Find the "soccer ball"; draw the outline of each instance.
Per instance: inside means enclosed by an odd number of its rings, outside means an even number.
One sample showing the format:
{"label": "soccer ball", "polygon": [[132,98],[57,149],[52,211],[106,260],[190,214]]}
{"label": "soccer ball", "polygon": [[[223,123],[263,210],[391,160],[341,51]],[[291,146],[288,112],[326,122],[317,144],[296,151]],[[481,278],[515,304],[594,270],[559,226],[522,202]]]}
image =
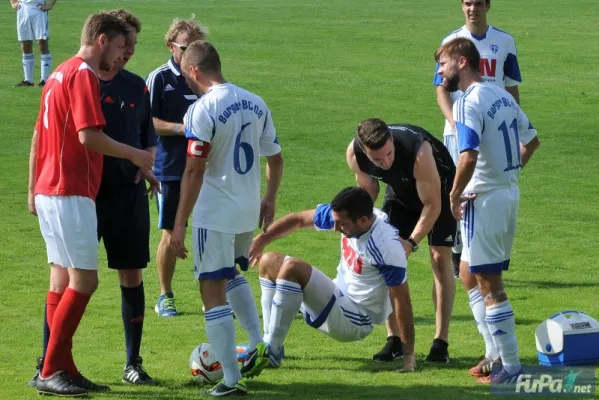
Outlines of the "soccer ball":
{"label": "soccer ball", "polygon": [[203,343],[196,347],[191,354],[189,360],[189,366],[194,379],[198,382],[204,384],[215,383],[223,378],[224,374],[220,363],[215,358],[211,347],[209,343]]}

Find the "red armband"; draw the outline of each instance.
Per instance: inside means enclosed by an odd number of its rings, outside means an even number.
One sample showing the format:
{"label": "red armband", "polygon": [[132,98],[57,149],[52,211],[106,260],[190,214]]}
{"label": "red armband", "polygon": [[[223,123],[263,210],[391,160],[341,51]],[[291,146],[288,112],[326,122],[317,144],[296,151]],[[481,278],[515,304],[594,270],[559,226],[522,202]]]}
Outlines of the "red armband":
{"label": "red armband", "polygon": [[207,158],[210,150],[210,143],[199,140],[191,139],[188,142],[187,152],[187,156],[195,158]]}

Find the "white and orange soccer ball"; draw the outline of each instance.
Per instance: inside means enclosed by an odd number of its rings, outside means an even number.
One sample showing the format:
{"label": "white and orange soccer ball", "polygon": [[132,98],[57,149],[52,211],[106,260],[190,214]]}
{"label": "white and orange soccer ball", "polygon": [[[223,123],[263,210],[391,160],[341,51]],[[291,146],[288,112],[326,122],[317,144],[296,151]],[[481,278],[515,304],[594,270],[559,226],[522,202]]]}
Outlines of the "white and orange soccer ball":
{"label": "white and orange soccer ball", "polygon": [[189,359],[189,364],[194,380],[202,384],[208,384],[215,383],[223,378],[224,374],[220,363],[215,358],[211,347],[209,343],[203,343],[196,347],[192,352]]}

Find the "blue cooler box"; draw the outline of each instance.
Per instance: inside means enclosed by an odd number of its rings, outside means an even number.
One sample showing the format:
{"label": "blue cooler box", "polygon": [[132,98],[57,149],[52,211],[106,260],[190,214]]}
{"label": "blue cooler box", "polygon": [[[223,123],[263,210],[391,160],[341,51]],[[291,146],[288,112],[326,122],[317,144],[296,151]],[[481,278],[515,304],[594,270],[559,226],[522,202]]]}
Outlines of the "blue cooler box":
{"label": "blue cooler box", "polygon": [[559,312],[541,323],[535,333],[539,361],[540,365],[551,366],[578,365],[599,364],[599,322],[583,312],[574,310]]}

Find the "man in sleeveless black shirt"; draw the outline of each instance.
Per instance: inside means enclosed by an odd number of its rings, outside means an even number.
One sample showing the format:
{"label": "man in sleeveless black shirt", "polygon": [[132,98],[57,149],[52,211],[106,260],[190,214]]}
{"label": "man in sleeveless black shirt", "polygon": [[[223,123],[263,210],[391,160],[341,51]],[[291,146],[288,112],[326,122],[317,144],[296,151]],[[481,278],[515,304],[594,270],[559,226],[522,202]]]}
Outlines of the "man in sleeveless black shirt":
{"label": "man in sleeveless black shirt", "polygon": [[[424,129],[409,124],[393,124],[389,126],[382,120],[372,118],[361,122],[357,130],[357,136],[348,146],[346,156],[348,164],[356,176],[357,185],[368,191],[375,201],[379,193],[379,180],[387,184],[383,208],[389,217],[389,223],[397,228],[407,256],[418,250],[420,241],[427,235],[432,268],[434,274],[433,301],[436,312],[436,332],[427,362],[449,363],[448,350],[448,337],[449,325],[455,293],[455,282],[452,265],[452,249],[456,233],[456,222],[451,212],[449,197],[455,173],[455,166],[445,146]],[[391,361],[402,356],[398,322],[390,317],[387,321],[388,340],[381,351],[373,356],[374,361]]]}

